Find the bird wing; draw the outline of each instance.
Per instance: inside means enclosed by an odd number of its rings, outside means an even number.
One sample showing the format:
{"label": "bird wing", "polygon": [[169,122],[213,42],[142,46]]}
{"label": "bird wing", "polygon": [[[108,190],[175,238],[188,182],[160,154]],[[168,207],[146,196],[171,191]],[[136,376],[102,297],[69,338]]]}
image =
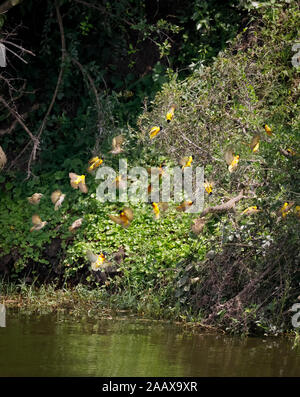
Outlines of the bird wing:
{"label": "bird wing", "polygon": [[94,254],[91,250],[88,250],[86,253],[87,257],[91,263],[96,262],[98,257],[98,256]]}
{"label": "bird wing", "polygon": [[255,146],[259,143],[260,139],[260,136],[259,135],[255,135],[252,139],[250,145],[251,149],[255,148]]}
{"label": "bird wing", "polygon": [[35,213],[32,217],[32,223],[35,225],[41,224],[42,222],[41,218],[36,214]]}
{"label": "bird wing", "polygon": [[112,148],[115,149],[118,147],[119,147],[123,144],[124,140],[124,137],[121,135],[117,135],[119,136],[114,137],[112,143]]}
{"label": "bird wing", "polygon": [[57,204],[56,203],[60,197],[62,193],[60,190],[58,190],[54,191],[51,195],[51,200],[53,204]]}
{"label": "bird wing", "polygon": [[132,209],[128,207],[125,207],[123,211],[129,221],[133,221],[132,220],[134,216]]}
{"label": "bird wing", "polygon": [[224,156],[225,158],[226,163],[229,165],[231,165],[232,162],[234,158],[233,151],[231,149],[227,149],[225,152]]}
{"label": "bird wing", "polygon": [[78,184],[78,186],[81,192],[86,193],[88,193],[88,188],[85,183],[81,182]]}

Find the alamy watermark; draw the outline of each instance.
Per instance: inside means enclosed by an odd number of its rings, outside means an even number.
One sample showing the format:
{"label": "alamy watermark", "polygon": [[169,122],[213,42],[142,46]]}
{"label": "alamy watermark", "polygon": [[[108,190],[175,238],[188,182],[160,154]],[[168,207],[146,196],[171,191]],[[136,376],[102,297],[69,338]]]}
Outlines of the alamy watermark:
{"label": "alamy watermark", "polygon": [[6,67],[6,48],[4,44],[0,43],[0,67]]}
{"label": "alamy watermark", "polygon": [[295,52],[296,52],[293,56],[291,62],[293,66],[297,68],[298,67],[300,66],[300,41],[299,43],[295,43],[292,48],[292,51]]}
{"label": "alamy watermark", "polygon": [[6,327],[6,310],[5,305],[0,303],[0,327]]}
{"label": "alamy watermark", "polygon": [[300,326],[300,303],[295,303],[289,311],[294,312],[296,312],[292,317],[291,321],[294,328],[299,328]]}
{"label": "alamy watermark", "polygon": [[183,169],[179,166],[166,169],[159,168],[154,168],[146,169],[142,167],[134,167],[128,170],[127,159],[119,159],[119,170],[118,174],[113,168],[107,166],[99,168],[96,174],[96,179],[99,183],[96,192],[97,199],[101,202],[113,202],[117,201],[124,202],[131,202],[135,204],[139,202],[168,202],[172,201],[179,202],[189,199],[192,203],[186,212],[195,213],[202,211],[204,202],[204,171],[203,167],[187,167]]}

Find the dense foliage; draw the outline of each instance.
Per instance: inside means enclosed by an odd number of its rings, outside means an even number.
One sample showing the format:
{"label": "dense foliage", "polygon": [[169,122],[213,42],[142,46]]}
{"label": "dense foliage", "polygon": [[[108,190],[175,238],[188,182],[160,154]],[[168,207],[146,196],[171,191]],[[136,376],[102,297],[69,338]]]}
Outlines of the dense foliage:
{"label": "dense foliage", "polygon": [[[61,83],[41,138],[36,161],[29,164],[32,143],[27,144],[29,136],[20,125],[1,136],[1,144],[8,158],[7,167],[1,172],[0,269],[8,279],[42,282],[56,280],[62,285],[86,283],[103,289],[103,294],[127,297],[127,306],[157,316],[166,315],[166,307],[177,316],[200,319],[209,324],[218,324],[236,332],[256,331],[260,328],[277,332],[290,326],[290,309],[299,294],[299,219],[294,209],[299,203],[299,154],[288,156],[288,149],[299,153],[299,69],[291,65],[292,47],[298,38],[299,7],[296,1],[264,2],[246,2],[192,1],[189,8],[179,1],[151,2],[129,1],[92,3],[80,0],[55,2],[62,16],[65,44],[65,56],[60,67],[60,35],[54,2],[38,2],[40,7],[33,7],[33,2],[26,1],[9,12],[2,28],[11,29],[22,19],[24,35],[21,45],[39,54],[18,70],[24,80],[15,82],[20,98],[14,99],[8,85],[3,85],[3,97],[21,113],[29,112],[26,122],[31,131],[38,132],[57,83],[58,70],[62,71]],[[243,191],[245,197],[236,204],[235,211],[208,215],[202,234],[196,235],[191,230],[192,221],[199,215],[178,212],[174,201],[160,220],[154,220],[150,204],[133,204],[134,220],[127,230],[113,223],[108,216],[122,208],[122,203],[100,203],[96,198],[97,184],[93,175],[85,176],[90,192],[86,195],[70,187],[68,172],[85,173],[90,156],[101,153],[105,164],[117,169],[119,160],[109,153],[112,137],[119,134],[126,136],[125,154],[130,166],[158,166],[164,161],[170,168],[184,155],[194,155],[194,165],[204,166],[206,179],[214,182],[213,194],[206,197],[205,207],[221,204]],[[126,252],[116,271],[105,281],[91,270],[86,254],[88,249],[98,253],[106,251],[111,260],[120,249]],[[174,118],[153,141],[149,141],[149,129],[163,120],[168,109],[174,102],[176,106]],[[223,155],[230,146],[240,157],[237,170],[230,174]],[[59,210],[55,212],[49,195],[58,188],[67,196]],[[30,233],[31,217],[36,211],[48,224],[42,230]],[[37,208],[25,200],[35,192],[44,194]],[[3,132],[14,120],[12,114],[3,107]],[[294,202],[294,207],[283,220],[279,210],[285,202]],[[82,227],[74,234],[67,228],[79,217],[85,218]],[[260,134],[260,149],[254,153],[249,146],[253,136]],[[250,216],[242,215],[243,209],[256,205],[260,212]],[[264,129],[265,123],[272,127],[274,135],[268,136]],[[24,182],[24,171],[30,178]],[[37,103],[37,110],[28,112]],[[24,146],[26,150],[16,159]]]}

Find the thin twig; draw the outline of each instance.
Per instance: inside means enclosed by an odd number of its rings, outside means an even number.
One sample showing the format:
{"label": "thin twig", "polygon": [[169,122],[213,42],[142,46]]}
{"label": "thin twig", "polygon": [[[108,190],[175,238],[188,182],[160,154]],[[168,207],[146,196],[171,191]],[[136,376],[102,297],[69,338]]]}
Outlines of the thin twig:
{"label": "thin twig", "polygon": [[31,51],[24,48],[23,47],[16,44],[10,41],[4,40],[0,40],[3,43],[9,44],[14,46],[22,50],[22,52],[25,52],[33,56],[35,56],[35,54]]}
{"label": "thin twig", "polygon": [[[8,128],[0,130],[0,136],[2,135],[9,134],[13,131],[16,126],[18,122],[17,118]],[[36,110],[39,106],[37,103],[30,108],[28,112],[24,113],[19,117],[23,119],[27,118],[27,117],[29,113]]]}
{"label": "thin twig", "polygon": [[101,127],[103,116],[102,118],[101,107],[97,90],[94,82],[88,71],[85,70],[83,66],[79,61],[74,58],[71,58],[72,62],[76,64],[80,70],[84,77],[86,75],[88,79],[95,96],[97,108],[98,122],[99,129]]}
{"label": "thin twig", "polygon": [[1,97],[0,96],[0,101],[8,110],[16,119],[23,128],[27,133],[30,137],[32,141],[36,144],[38,140],[37,137],[32,134],[32,133],[24,123],[16,111],[9,106],[5,100]]}
{"label": "thin twig", "polygon": [[26,64],[27,64],[29,63],[20,56],[9,48],[7,47],[6,46],[6,50],[12,53],[13,54],[23,62]]}
{"label": "thin twig", "polygon": [[[181,132],[182,137],[187,141],[194,146],[199,150],[204,153],[207,154],[207,152],[202,148],[197,145],[188,138],[182,133]],[[221,161],[221,160],[216,158],[213,156],[209,154],[210,157],[216,161]]]}

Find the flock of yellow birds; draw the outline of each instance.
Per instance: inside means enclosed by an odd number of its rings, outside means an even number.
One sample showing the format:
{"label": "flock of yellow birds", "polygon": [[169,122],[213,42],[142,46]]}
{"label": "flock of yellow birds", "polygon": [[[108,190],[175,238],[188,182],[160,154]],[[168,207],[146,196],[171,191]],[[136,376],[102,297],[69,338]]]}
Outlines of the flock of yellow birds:
{"label": "flock of yellow birds", "polygon": [[[125,228],[129,227],[134,216],[132,209],[128,207],[124,207],[122,211],[117,215],[108,215],[111,220]],[[99,270],[104,271],[107,266],[110,265],[104,253],[97,255],[90,251],[87,251],[87,256],[91,264],[92,270],[97,271]],[[85,182],[85,175],[78,175],[71,172],[69,175],[71,185],[74,189],[78,189],[83,193],[88,193],[88,188]],[[228,171],[231,173],[237,169],[240,157],[239,155],[234,153],[228,149],[225,153],[225,160],[228,166]],[[113,138],[112,145],[112,149],[109,153],[116,155],[123,152],[124,137],[120,135]],[[56,190],[51,195],[51,200],[54,205],[54,210],[58,210],[65,199],[65,195],[60,190]],[[154,214],[154,219],[159,219],[161,211],[165,211],[168,207],[168,203],[162,202],[151,202]],[[48,223],[42,220],[36,213],[32,217],[33,226],[31,227],[30,232],[42,229]],[[92,173],[103,163],[102,159],[97,156],[89,160],[88,172]],[[279,211],[278,216],[285,218],[293,206],[295,202],[285,202]],[[193,221],[192,230],[197,234],[202,231],[205,221],[202,217]],[[193,161],[193,156],[187,156],[180,159],[178,163],[182,166],[182,170],[187,167],[190,167]],[[253,153],[257,152],[259,148],[260,136],[256,134],[249,145]],[[177,211],[185,212],[194,202],[190,200],[186,200],[176,207]],[[164,128],[160,126],[153,126],[149,133],[149,139],[154,139]],[[43,195],[40,193],[34,193],[28,200],[30,204],[38,205]],[[166,120],[169,124],[174,116],[176,106],[172,104],[166,115]],[[83,218],[79,218],[73,222],[69,229],[72,233],[82,225]],[[208,195],[212,195],[214,182],[205,181],[204,188]],[[252,215],[260,211],[256,206],[252,206],[245,209],[242,214]],[[157,168],[149,168],[147,173],[156,172],[161,177],[164,171],[164,163]],[[118,190],[122,185],[122,179],[118,176],[114,182]],[[273,135],[272,129],[268,125],[264,125],[265,131],[269,136]],[[300,206],[295,206],[295,214],[300,218]],[[296,154],[292,149],[288,149],[289,154],[292,156]],[[148,195],[152,190],[151,182],[148,187]]]}

